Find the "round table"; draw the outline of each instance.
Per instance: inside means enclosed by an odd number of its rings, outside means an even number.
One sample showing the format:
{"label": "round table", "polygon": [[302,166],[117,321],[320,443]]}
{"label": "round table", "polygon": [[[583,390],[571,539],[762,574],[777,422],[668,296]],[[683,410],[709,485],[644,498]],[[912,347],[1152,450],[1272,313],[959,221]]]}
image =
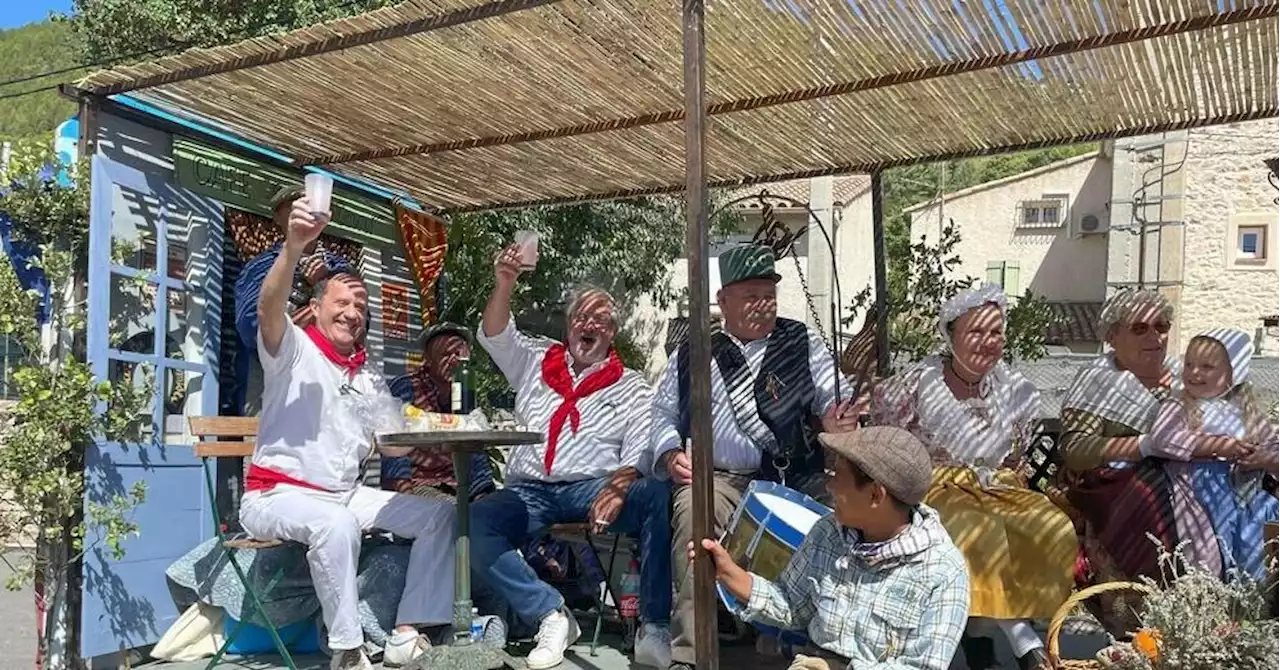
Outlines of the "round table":
{"label": "round table", "polygon": [[486,452],[492,446],[534,444],[544,441],[540,432],[501,430],[481,431],[427,431],[380,434],[376,438],[379,447],[404,447],[452,454],[458,494],[455,498],[457,521],[457,536],[455,551],[454,639],[450,645],[434,647],[416,662],[406,666],[403,670],[437,668],[490,670],[507,666],[514,668],[523,667],[503,651],[481,644],[474,644],[470,637],[472,617],[469,540],[469,494],[471,479],[471,454]]}

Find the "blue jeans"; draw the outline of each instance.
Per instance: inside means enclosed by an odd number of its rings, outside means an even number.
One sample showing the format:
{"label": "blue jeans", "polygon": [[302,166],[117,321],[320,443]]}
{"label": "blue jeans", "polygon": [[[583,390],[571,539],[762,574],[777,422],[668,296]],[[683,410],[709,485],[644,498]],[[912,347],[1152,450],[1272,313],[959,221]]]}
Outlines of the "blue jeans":
{"label": "blue jeans", "polygon": [[[557,590],[540,580],[517,550],[553,524],[586,522],[591,504],[609,479],[599,478],[569,483],[518,482],[485,497],[470,506],[472,575],[475,581],[506,601],[525,622],[536,626],[544,616],[563,607],[565,602]],[[620,514],[607,531],[639,537],[640,585],[640,616],[644,622],[663,625],[668,624],[672,603],[670,502],[671,483],[650,478],[639,478],[628,488]]]}

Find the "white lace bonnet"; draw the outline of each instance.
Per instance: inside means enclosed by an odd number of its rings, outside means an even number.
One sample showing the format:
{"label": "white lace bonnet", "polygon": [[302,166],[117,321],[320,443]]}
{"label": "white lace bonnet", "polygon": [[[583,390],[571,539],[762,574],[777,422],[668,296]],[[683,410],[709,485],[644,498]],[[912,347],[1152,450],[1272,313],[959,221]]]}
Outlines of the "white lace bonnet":
{"label": "white lace bonnet", "polygon": [[947,329],[950,324],[969,311],[987,304],[997,305],[1003,317],[1006,313],[1008,306],[1007,299],[1001,287],[991,283],[984,283],[977,287],[961,291],[943,303],[940,309],[937,329],[941,337],[943,351],[949,351],[951,347],[951,335]]}

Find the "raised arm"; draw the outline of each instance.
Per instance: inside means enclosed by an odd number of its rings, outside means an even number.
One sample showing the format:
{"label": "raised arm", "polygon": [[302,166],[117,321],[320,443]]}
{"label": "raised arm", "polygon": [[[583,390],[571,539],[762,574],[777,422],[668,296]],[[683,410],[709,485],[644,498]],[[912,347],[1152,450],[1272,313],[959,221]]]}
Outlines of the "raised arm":
{"label": "raised arm", "polygon": [[488,300],[482,316],[482,332],[485,337],[493,338],[500,334],[511,321],[511,299],[520,271],[517,245],[510,245],[501,251],[495,261],[495,270],[496,280],[495,287]]}
{"label": "raised arm", "polygon": [[290,325],[287,313],[288,299],[292,290],[294,272],[307,247],[317,239],[329,221],[329,214],[314,215],[310,212],[307,200],[303,198],[294,202],[289,217],[286,238],[281,250],[264,279],[257,306],[259,335],[262,346],[268,356],[275,357],[279,352],[281,342]]}

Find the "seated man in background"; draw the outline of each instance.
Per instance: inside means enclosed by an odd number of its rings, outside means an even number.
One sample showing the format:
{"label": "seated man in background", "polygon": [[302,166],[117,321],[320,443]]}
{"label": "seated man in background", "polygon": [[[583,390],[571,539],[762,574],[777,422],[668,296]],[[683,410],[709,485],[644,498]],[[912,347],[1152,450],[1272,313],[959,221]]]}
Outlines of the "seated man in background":
{"label": "seated man in background", "polygon": [[[395,378],[389,384],[391,393],[401,400],[427,412],[450,413],[452,377],[461,358],[470,356],[470,333],[465,327],[443,321],[425,329],[421,337],[423,356],[423,363],[416,371]],[[451,497],[457,495],[457,486],[451,454],[422,450],[415,450],[407,456],[385,457],[381,460],[381,484],[384,489],[420,495],[443,494]],[[491,464],[486,454],[475,454],[472,459],[471,499],[475,500],[495,489]]]}
{"label": "seated man in background", "polygon": [[638,372],[625,369],[612,345],[619,326],[612,297],[600,289],[581,290],[569,305],[566,344],[519,333],[512,320],[510,301],[520,270],[517,248],[512,245],[496,258],[496,288],[486,304],[479,341],[516,392],[516,413],[530,430],[545,433],[545,443],[512,448],[508,459],[505,488],[482,499],[471,508],[472,566],[477,580],[498,593],[527,624],[538,626],[537,645],[527,658],[528,668],[539,670],[557,666],[580,632],[557,589],[539,579],[516,549],[554,523],[591,523],[596,532],[639,534],[641,574],[640,599],[642,626],[635,652],[638,664],[659,665],[669,645],[667,626],[671,607],[669,484],[647,477],[650,390]]}
{"label": "seated man in background", "polygon": [[[931,485],[932,467],[929,452],[911,433],[895,427],[873,427],[842,434],[821,434],[821,442],[835,454],[835,474],[827,484],[834,502],[834,512],[816,523],[775,583],[740,568],[719,542],[703,537],[701,545],[715,561],[717,581],[746,606],[737,613],[745,620],[807,633],[812,648],[795,657],[790,670],[945,670],[949,667],[968,618],[968,575],[963,556],[951,540],[934,510],[920,503]],[[695,554],[692,541],[686,550],[691,561]]]}
{"label": "seated man in background", "polygon": [[365,368],[367,290],[358,275],[337,272],[315,284],[311,304],[316,320],[304,330],[290,322],[285,312],[297,264],[328,222],[328,215],[312,215],[305,199],[294,202],[284,243],[264,281],[258,305],[258,346],[265,380],[259,430],[240,511],[241,525],[254,537],[286,540],[306,544],[308,563],[333,653],[331,670],[373,670],[365,654],[357,604],[357,568],[363,532],[377,528],[413,540],[407,576],[398,611],[395,632],[385,645],[384,666],[396,668],[421,657],[429,646],[416,627],[449,623],[452,618],[453,552],[453,506],[447,502],[378,490],[360,485],[361,468],[371,450],[369,435],[374,427],[363,425],[353,405],[358,398],[377,394],[380,378]]}
{"label": "seated man in background", "polygon": [[[253,416],[259,413],[263,387],[262,370],[257,362],[258,305],[263,283],[269,271],[282,252],[283,244],[277,244],[244,264],[235,284],[234,293],[235,326],[239,340],[235,360],[235,387],[231,391],[231,414]],[[322,278],[334,272],[349,272],[354,270],[342,255],[319,248],[317,241],[312,241],[303,251],[295,269],[287,305],[290,318],[302,328],[313,318],[313,310],[309,304],[310,287]],[[282,232],[286,232],[292,204],[305,195],[301,186],[285,186],[276,192],[270,202],[273,212],[272,221]]]}

